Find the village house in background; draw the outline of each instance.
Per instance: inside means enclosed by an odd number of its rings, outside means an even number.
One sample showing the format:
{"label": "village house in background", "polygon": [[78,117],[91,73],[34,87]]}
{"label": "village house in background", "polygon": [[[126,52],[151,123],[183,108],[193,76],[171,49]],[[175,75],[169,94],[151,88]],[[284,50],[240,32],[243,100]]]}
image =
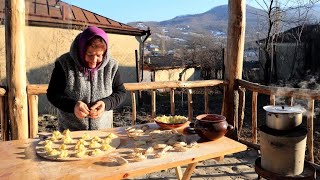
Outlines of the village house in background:
{"label": "village house in background", "polygon": [[[319,50],[320,46],[320,27],[319,23],[314,25],[309,25],[299,26],[292,28],[277,35],[274,42],[272,42],[274,47],[272,67],[272,79],[276,82],[277,80],[288,81],[292,80],[296,78],[303,79],[306,75],[311,74],[316,74],[320,69],[320,54]],[[261,65],[265,64],[265,56],[262,54],[264,53],[262,49],[260,49],[259,54],[259,60]],[[265,39],[263,39],[258,42],[261,44],[265,43]],[[260,71],[263,73],[263,70]]]}
{"label": "village house in background", "polygon": [[176,59],[175,58],[175,57],[171,55],[166,55],[168,56],[146,56],[145,58],[143,70],[143,81],[146,82],[172,81],[188,81],[199,80],[201,79],[200,74],[200,65],[189,63],[191,62],[186,62]]}
{"label": "village house in background", "polygon": [[[137,63],[142,62],[142,54],[143,44],[150,34],[150,31],[138,29],[86,10],[66,3],[62,1],[51,0],[47,1],[26,0],[25,4],[26,8],[26,27],[25,31],[26,53],[26,61],[27,81],[31,84],[48,84],[49,82],[55,59],[64,53],[68,52],[71,44],[77,34],[90,25],[96,26],[106,31],[110,42],[109,47],[112,57],[118,61],[121,74],[123,74],[123,78],[124,82],[137,82]],[[6,79],[5,37],[4,14],[5,0],[0,0],[0,17],[1,21],[0,30],[0,61],[0,85],[6,85],[5,79]],[[39,102],[39,113],[48,113],[47,102],[46,97],[40,97]]]}

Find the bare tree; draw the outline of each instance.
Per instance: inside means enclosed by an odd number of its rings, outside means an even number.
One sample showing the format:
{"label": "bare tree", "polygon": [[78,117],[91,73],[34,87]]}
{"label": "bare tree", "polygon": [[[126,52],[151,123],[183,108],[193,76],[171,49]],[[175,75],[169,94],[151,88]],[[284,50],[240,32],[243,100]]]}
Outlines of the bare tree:
{"label": "bare tree", "polygon": [[200,37],[195,37],[189,40],[185,47],[180,50],[180,59],[187,65],[184,71],[188,68],[195,65],[199,65],[201,70],[202,77],[205,79],[222,78],[223,59],[222,58],[222,42],[218,39],[211,36],[198,36]]}
{"label": "bare tree", "polygon": [[[320,0],[288,0],[280,2],[276,0],[256,0],[260,7],[265,11],[265,15],[261,17],[260,22],[264,23],[260,26],[262,29],[258,30],[259,33],[265,33],[265,37],[264,42],[258,43],[263,53],[265,60],[264,64],[261,64],[264,74],[264,83],[267,84],[271,83],[273,80],[277,80],[277,67],[275,62],[275,49],[274,43],[278,41],[281,33],[280,32],[291,27],[299,25],[301,26],[300,30],[297,34],[296,44],[297,46],[301,43],[300,39],[303,28],[306,23],[310,23],[310,19],[309,10]],[[262,31],[263,28],[268,30],[266,31]]]}

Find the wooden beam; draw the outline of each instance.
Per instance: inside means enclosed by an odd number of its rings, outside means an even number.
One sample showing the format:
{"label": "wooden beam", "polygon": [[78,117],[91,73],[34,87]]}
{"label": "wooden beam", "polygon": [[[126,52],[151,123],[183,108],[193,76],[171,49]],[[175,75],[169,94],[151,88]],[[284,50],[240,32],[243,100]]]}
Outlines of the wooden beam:
{"label": "wooden beam", "polygon": [[12,131],[12,139],[28,139],[28,111],[27,107],[26,74],[26,67],[25,60],[26,62],[25,47],[25,0],[5,0],[5,15],[6,19],[5,28],[6,63],[8,91],[9,113]]}
{"label": "wooden beam", "polygon": [[153,120],[156,116],[156,90],[152,90],[152,92],[151,96],[152,94],[151,99],[151,116]]}
{"label": "wooden beam", "polygon": [[[299,99],[310,99],[320,100],[320,90],[314,90],[297,88],[277,87],[275,87],[267,86],[242,80],[238,79],[240,80],[237,80],[238,84],[243,87],[250,91],[255,91],[261,94],[271,95],[289,97],[293,97]],[[281,89],[281,90],[278,89],[282,88]]]}
{"label": "wooden beam", "polygon": [[131,93],[132,107],[132,125],[135,125],[137,116],[136,111],[136,95],[134,91],[129,92]]}
{"label": "wooden beam", "polygon": [[205,87],[205,91],[203,92],[205,92],[204,97],[204,102],[205,114],[208,114],[209,112],[209,97],[208,93],[209,91],[208,87]]}
{"label": "wooden beam", "polygon": [[206,87],[210,87],[220,85],[224,85],[229,84],[225,81],[221,80],[202,80],[198,81],[172,81],[154,82],[150,82],[130,83],[125,83],[124,85],[126,89],[126,90],[130,91],[135,90],[144,90],[161,89],[180,88],[189,88]]}
{"label": "wooden beam", "polygon": [[192,93],[192,89],[188,89],[187,91],[188,99],[188,120],[191,121],[192,121],[193,117],[193,104]]}
{"label": "wooden beam", "polygon": [[[237,88],[236,79],[242,79],[243,56],[244,48],[245,35],[246,5],[246,0],[228,0],[229,14],[228,29],[227,52],[227,61],[225,64],[226,71],[225,76],[229,83],[227,91],[226,101],[225,106],[225,113],[228,123],[234,126],[235,119],[234,112],[234,92]],[[235,132],[232,133],[227,136],[234,138],[236,137]]]}
{"label": "wooden beam", "polygon": [[253,143],[257,144],[257,140],[258,138],[257,133],[258,135],[257,130],[258,132],[257,125],[257,106],[258,102],[256,101],[258,101],[257,96],[258,98],[258,93],[256,92],[252,92],[252,137]]}
{"label": "wooden beam", "polygon": [[36,138],[38,133],[38,95],[29,95],[28,98],[29,117],[29,137],[32,138]]}
{"label": "wooden beam", "polygon": [[307,153],[308,151],[307,160],[313,162],[314,162],[314,141],[313,143],[314,139],[313,133],[314,131],[313,119],[314,115],[314,100],[312,99],[308,99],[307,119]]}
{"label": "wooden beam", "polygon": [[176,89],[172,88],[170,90],[170,101],[171,107],[170,105],[171,109],[171,114],[172,116],[175,115],[175,90]]}

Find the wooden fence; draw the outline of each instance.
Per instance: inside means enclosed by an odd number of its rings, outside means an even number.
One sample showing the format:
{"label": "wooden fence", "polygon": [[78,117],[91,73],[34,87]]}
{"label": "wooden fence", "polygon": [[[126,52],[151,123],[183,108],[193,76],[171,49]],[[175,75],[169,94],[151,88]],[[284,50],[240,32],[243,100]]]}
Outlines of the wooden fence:
{"label": "wooden fence", "polygon": [[[293,105],[294,99],[305,99],[308,101],[307,114],[307,128],[308,132],[307,137],[307,147],[308,155],[307,159],[312,162],[314,162],[313,142],[314,140],[313,136],[314,128],[313,124],[314,108],[314,101],[320,99],[320,91],[293,88],[275,87],[265,86],[242,80],[237,80],[239,88],[238,105],[238,121],[242,124],[244,120],[244,113],[245,91],[247,90],[252,92],[252,111],[251,115],[252,127],[252,142],[246,141],[242,139],[238,140],[242,142],[259,148],[258,141],[257,112],[258,98],[257,100],[258,94],[270,95],[270,104],[275,105],[276,96],[289,97],[289,105]],[[208,97],[209,87],[220,86],[226,87],[229,83],[221,80],[204,80],[202,81],[178,81],[156,82],[128,83],[124,84],[126,90],[130,92],[132,103],[132,123],[135,124],[137,114],[136,91],[151,91],[151,116],[156,117],[156,91],[162,89],[169,89],[170,95],[171,114],[174,115],[175,110],[174,95],[175,88],[180,88],[187,89],[188,99],[188,116],[191,120],[193,116],[192,88],[204,88],[204,113],[209,113],[208,102]],[[38,132],[38,95],[45,94],[49,85],[46,84],[40,84],[36,85],[27,85],[29,116],[29,134],[30,138],[36,137]],[[0,114],[2,133],[5,141],[7,139],[8,127],[6,111],[5,109],[6,105],[6,93],[5,89],[0,88]]]}

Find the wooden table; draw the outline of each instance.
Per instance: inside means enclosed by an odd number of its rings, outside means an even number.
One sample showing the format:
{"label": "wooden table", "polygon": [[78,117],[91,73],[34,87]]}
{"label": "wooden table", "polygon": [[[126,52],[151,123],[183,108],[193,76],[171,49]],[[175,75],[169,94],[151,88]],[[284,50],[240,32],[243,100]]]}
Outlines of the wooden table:
{"label": "wooden table", "polygon": [[[153,159],[149,159],[139,162],[131,162],[128,164],[122,166],[118,166],[106,163],[106,157],[100,157],[78,161],[59,162],[46,160],[36,155],[34,148],[40,139],[15,140],[13,141],[0,142],[0,179],[112,179],[112,180],[125,178],[129,178],[171,168],[176,168],[177,175],[178,179],[189,179],[198,162],[201,161],[213,158],[222,157],[225,155],[239,152],[248,149],[245,145],[226,137],[222,137],[219,140],[200,143],[198,148],[193,148],[185,152],[170,152],[165,157]],[[106,131],[116,133],[121,139],[121,144],[115,153],[120,153],[125,149],[126,149],[131,140],[127,137],[124,128],[107,129]],[[188,165],[186,171],[182,174],[180,166],[184,165]]]}

